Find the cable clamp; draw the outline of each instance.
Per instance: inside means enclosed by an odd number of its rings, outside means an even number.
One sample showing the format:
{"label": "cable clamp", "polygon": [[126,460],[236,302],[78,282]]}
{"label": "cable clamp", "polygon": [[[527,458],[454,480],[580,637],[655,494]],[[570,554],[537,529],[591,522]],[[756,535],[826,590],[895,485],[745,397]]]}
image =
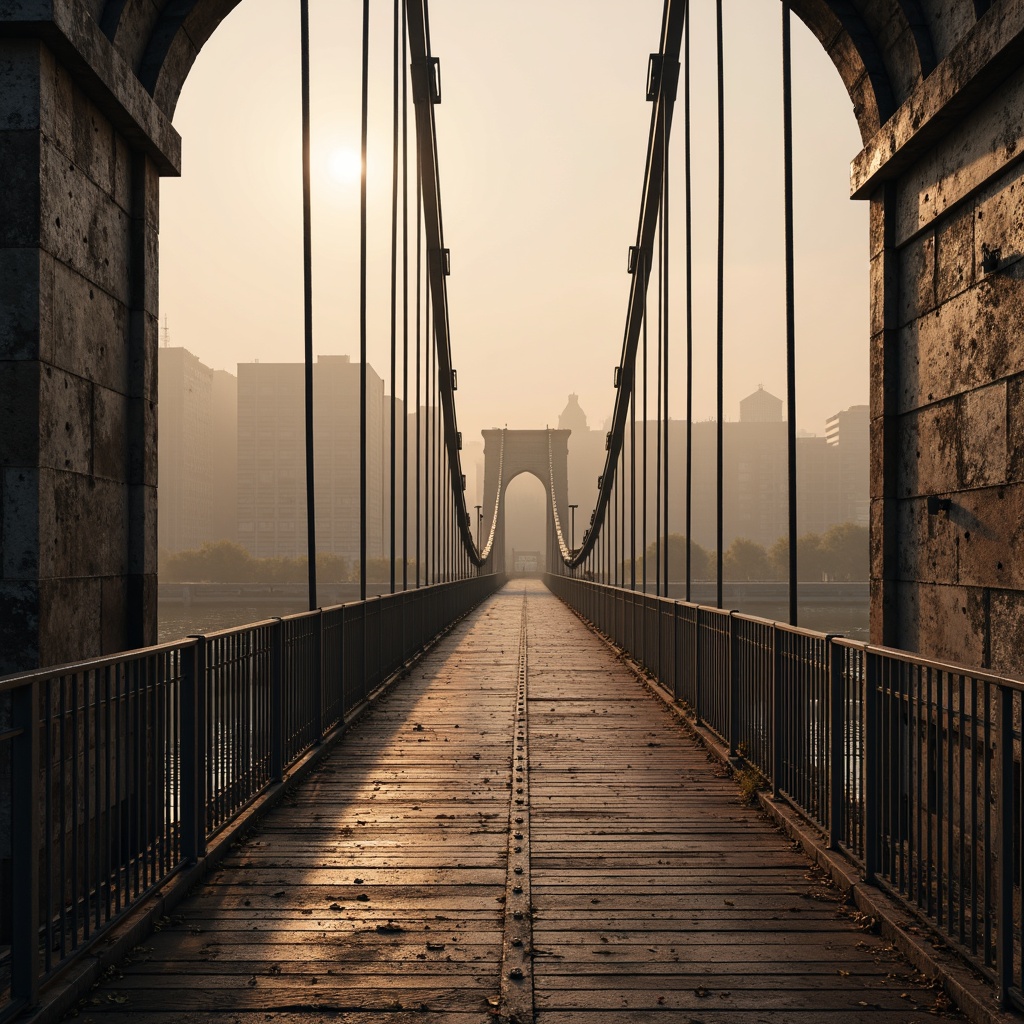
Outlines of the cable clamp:
{"label": "cable clamp", "polygon": [[662,75],[664,64],[664,56],[660,53],[650,53],[647,76],[646,98],[648,102],[652,102],[657,98],[661,83]]}
{"label": "cable clamp", "polygon": [[439,105],[441,101],[441,80],[439,58],[427,56],[424,62],[412,63],[413,98],[415,103],[429,100],[432,104]]}

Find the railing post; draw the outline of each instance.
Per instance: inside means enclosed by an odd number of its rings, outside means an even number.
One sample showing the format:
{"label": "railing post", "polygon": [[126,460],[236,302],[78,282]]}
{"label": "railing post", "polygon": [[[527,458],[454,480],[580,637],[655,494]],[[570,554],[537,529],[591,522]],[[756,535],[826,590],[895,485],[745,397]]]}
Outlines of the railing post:
{"label": "railing post", "polygon": [[879,655],[869,651],[865,653],[864,730],[863,754],[864,790],[864,841],[865,881],[874,885],[878,873],[880,856],[880,804],[878,786],[880,765],[879,760],[881,754],[877,720],[879,673]]}
{"label": "railing post", "polygon": [[728,757],[736,757],[738,752],[739,720],[739,672],[738,639],[735,621],[735,612],[730,611],[728,615],[728,722]]}
{"label": "railing post", "polygon": [[12,694],[12,728],[21,732],[12,740],[11,759],[12,778],[11,835],[12,881],[11,998],[33,1008],[38,1002],[40,965],[39,961],[40,827],[41,790],[40,781],[40,743],[39,682],[34,682],[16,688]]}
{"label": "railing post", "polygon": [[830,747],[829,790],[829,849],[838,851],[845,833],[843,815],[846,768],[844,697],[844,683],[842,650],[830,638],[827,642],[827,651],[830,685],[829,689],[830,711],[829,737]]}
{"label": "railing post", "polygon": [[997,951],[997,998],[1001,1007],[1010,1006],[1009,995],[1014,975],[1014,844],[1013,823],[1015,818],[1013,804],[1014,784],[1013,691],[1008,687],[1000,685],[998,698],[999,716],[998,728],[999,762],[996,800],[998,837],[996,937]]}
{"label": "railing post", "polygon": [[315,689],[315,705],[314,731],[316,744],[322,743],[324,732],[323,726],[324,716],[325,690],[324,626],[322,609],[317,609],[316,614],[314,635]]}
{"label": "railing post", "polygon": [[784,710],[781,692],[783,675],[782,668],[782,655],[778,630],[773,624],[771,633],[772,666],[770,688],[772,711],[772,768],[771,772],[772,800],[780,799],[782,792],[782,779],[784,770],[783,749]]}
{"label": "railing post", "polygon": [[282,618],[277,618],[271,628],[270,727],[270,779],[272,783],[282,782],[284,768],[284,628]]}
{"label": "railing post", "polygon": [[694,699],[693,708],[695,725],[701,725],[701,674],[702,670],[700,650],[701,646],[701,619],[700,608],[694,609],[693,626],[693,668],[694,678],[693,687]]}
{"label": "railing post", "polygon": [[205,755],[206,638],[200,635],[189,638],[195,641],[189,657],[183,657],[182,676],[180,767],[180,806],[183,858],[192,863],[198,862],[206,854]]}

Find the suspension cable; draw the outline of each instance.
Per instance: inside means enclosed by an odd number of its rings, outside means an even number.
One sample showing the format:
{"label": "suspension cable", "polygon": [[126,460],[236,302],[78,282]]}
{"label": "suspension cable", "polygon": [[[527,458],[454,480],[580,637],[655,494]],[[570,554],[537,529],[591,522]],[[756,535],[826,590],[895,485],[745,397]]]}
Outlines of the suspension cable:
{"label": "suspension cable", "polygon": [[791,61],[791,17],[789,0],[782,1],[783,118],[784,158],[786,338],[787,393],[788,539],[789,616],[791,625],[798,625],[798,568],[797,513],[796,402],[795,314],[793,211],[794,202],[793,187],[792,88]]}
{"label": "suspension cable", "polygon": [[408,165],[408,76],[404,70],[407,66],[407,15],[406,0],[401,0],[402,66],[402,118],[401,137],[403,210],[402,214],[403,294],[403,463],[402,477],[403,507],[402,532],[402,590],[408,590],[409,544],[409,298],[409,203]]}
{"label": "suspension cable", "polygon": [[[580,548],[562,561],[572,569],[589,557],[594,550],[610,505],[615,518],[607,554],[606,573],[622,579],[625,544],[625,485],[619,501],[619,479],[625,471],[624,432],[633,402],[638,341],[643,319],[649,273],[635,273],[635,267],[650,266],[664,192],[663,182],[679,66],[679,53],[687,0],[665,0],[658,54],[652,56],[647,96],[654,102],[636,243],[631,253],[632,277],[611,434],[594,514]],[[444,451],[444,470],[453,500],[451,510],[455,528],[472,563],[479,566],[482,562],[466,509],[458,449],[446,284],[449,265],[441,215],[437,141],[434,107],[440,102],[440,68],[431,51],[426,0],[408,0],[408,23],[416,125],[421,207],[425,232],[428,316],[433,309],[433,324],[426,337],[436,364],[433,374],[439,401],[435,438]],[[668,407],[659,383],[658,408]],[[433,542],[436,566],[438,537]],[[433,458],[434,467],[440,469],[440,459]],[[440,480],[436,492],[440,498]]]}
{"label": "suspension cable", "polygon": [[641,504],[642,534],[641,545],[643,554],[642,575],[642,593],[647,594],[648,561],[647,554],[647,519],[648,515],[647,498],[647,477],[649,460],[648,449],[648,388],[649,382],[648,359],[648,323],[645,309],[642,331],[642,419],[643,425],[642,448],[642,458],[643,462],[641,490],[642,494]]}
{"label": "suspension cable", "polygon": [[397,350],[398,278],[397,272],[398,240],[399,140],[400,130],[399,107],[400,92],[399,88],[400,24],[401,13],[399,0],[394,0],[393,13],[393,98],[391,240],[391,265],[390,352],[390,381],[391,391],[390,414],[390,489],[390,592],[394,593],[396,589],[396,506]]}
{"label": "suspension cable", "polygon": [[301,74],[303,231],[304,321],[305,454],[307,529],[308,601],[310,610],[317,609],[315,485],[314,476],[313,353],[312,262],[310,84],[310,37],[308,0],[300,0]]}
{"label": "suspension cable", "polygon": [[724,322],[724,257],[725,181],[724,72],[723,47],[723,0],[716,0],[716,42],[718,149],[718,237],[717,270],[716,349],[716,442],[716,549],[717,608],[723,608],[723,404]]}
{"label": "suspension cable", "polygon": [[416,452],[415,465],[415,556],[416,570],[415,583],[417,590],[421,584],[423,520],[422,509],[423,471],[422,430],[423,411],[422,406],[422,255],[422,183],[417,167],[416,176],[416,272],[415,295],[415,395],[416,402],[415,441]]}
{"label": "suspension cable", "polygon": [[658,226],[658,244],[659,258],[656,332],[657,354],[656,396],[656,438],[655,509],[656,515],[655,546],[655,594],[661,596],[661,557],[665,527],[661,520],[662,446],[662,429],[661,406],[663,361],[662,316],[662,294],[663,282],[660,263],[661,255],[661,246],[662,218]]}
{"label": "suspension cable", "polygon": [[684,202],[685,224],[686,372],[685,531],[685,601],[691,602],[692,572],[691,558],[692,542],[692,432],[693,406],[692,253],[691,137],[690,99],[690,13],[688,6],[685,17],[683,43],[684,95]]}
{"label": "suspension cable", "polygon": [[[662,148],[664,164],[662,179],[663,190],[660,225],[662,246],[660,261],[662,280],[662,327],[664,354],[663,399],[664,410],[663,421],[663,473],[664,479],[663,502],[663,516],[664,538],[662,551],[663,565],[663,593],[668,597],[669,571],[669,474],[670,470],[669,447],[669,354],[670,350],[669,319],[670,293],[669,268],[670,227],[669,190],[670,179],[669,140],[666,135]],[[663,132],[668,127],[663,124]]]}
{"label": "suspension cable", "polygon": [[[662,178],[665,166],[663,148],[669,139],[679,68],[679,57],[686,0],[666,0],[659,43],[659,53],[652,55],[648,81],[648,97],[653,104],[639,220],[636,241],[630,252],[631,284],[609,443],[592,522],[577,553],[568,564],[571,568],[583,561],[594,548],[609,510],[615,511],[617,494],[615,490],[636,373],[636,356],[643,324],[649,274],[640,271],[651,264],[662,196]],[[613,563],[606,566],[613,579],[618,576]]]}
{"label": "suspension cable", "polygon": [[360,224],[360,504],[360,600],[365,601],[367,596],[367,353],[367,172],[369,28],[369,0],[363,0],[362,17],[361,139]]}

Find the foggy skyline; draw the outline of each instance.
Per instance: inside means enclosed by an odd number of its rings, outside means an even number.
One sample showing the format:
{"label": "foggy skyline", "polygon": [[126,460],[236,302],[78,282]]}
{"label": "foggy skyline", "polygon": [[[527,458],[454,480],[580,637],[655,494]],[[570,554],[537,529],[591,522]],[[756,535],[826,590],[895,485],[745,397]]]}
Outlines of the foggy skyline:
{"label": "foggy skyline", "polygon": [[[577,391],[595,427],[610,415],[627,298],[626,250],[634,239],[650,111],[643,89],[648,53],[657,45],[660,3],[526,3],[500,10],[449,0],[432,4],[432,41],[442,65],[443,101],[437,112],[446,240],[453,254],[449,288],[454,366],[459,370],[458,425],[468,437],[494,425],[540,427]],[[218,369],[251,359],[299,360],[302,346],[297,17],[293,39],[282,38],[268,0],[254,0],[235,9],[204,49],[184,90],[175,121],[184,145],[184,177],[163,182],[161,318],[169,324],[171,339]],[[797,21],[794,34],[797,216],[798,426],[818,433],[834,409],[867,401],[867,208],[848,200],[848,162],[860,146],[849,98],[818,42]],[[777,49],[778,12],[739,0],[729,6],[726,28],[727,102],[726,368],[724,387],[727,410],[760,384],[784,396],[780,110]],[[313,1],[315,347],[318,354],[358,350],[358,183],[345,159],[358,144],[359,10]],[[714,412],[714,88],[707,41],[714,17],[694,10],[694,274],[695,422]],[[391,13],[373,11],[369,167],[369,362],[389,365],[391,48]],[[684,417],[682,119],[679,105],[673,133],[671,417]],[[260,76],[232,76],[230,69],[260,61]],[[510,59],[494,60],[494,38]]]}

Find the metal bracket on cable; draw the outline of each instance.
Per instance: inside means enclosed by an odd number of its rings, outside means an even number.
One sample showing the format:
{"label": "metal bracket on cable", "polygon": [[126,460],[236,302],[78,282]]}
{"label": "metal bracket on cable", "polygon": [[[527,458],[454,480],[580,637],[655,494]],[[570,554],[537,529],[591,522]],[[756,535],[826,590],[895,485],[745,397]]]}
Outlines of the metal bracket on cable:
{"label": "metal bracket on cable", "polygon": [[630,275],[635,274],[639,261],[640,251],[640,247],[634,245],[629,247],[627,270]]}
{"label": "metal bracket on cable", "polygon": [[653,102],[657,97],[661,83],[662,73],[664,65],[664,56],[660,53],[652,53],[649,57],[646,98],[648,102]]}
{"label": "metal bracket on cable", "polygon": [[412,64],[412,73],[413,95],[414,102],[427,100],[436,105],[441,104],[441,79],[439,58],[427,56],[424,62]]}

